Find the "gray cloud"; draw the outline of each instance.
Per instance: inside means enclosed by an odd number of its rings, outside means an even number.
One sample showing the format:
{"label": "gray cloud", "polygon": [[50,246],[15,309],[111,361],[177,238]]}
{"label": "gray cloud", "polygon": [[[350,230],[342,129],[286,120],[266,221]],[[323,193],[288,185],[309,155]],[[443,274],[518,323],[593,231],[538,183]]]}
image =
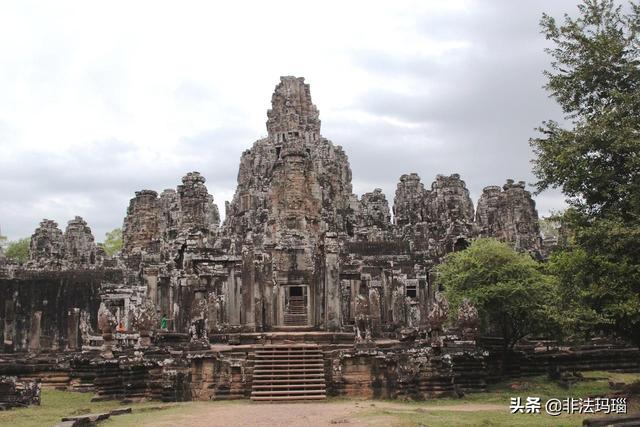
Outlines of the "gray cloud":
{"label": "gray cloud", "polygon": [[[383,187],[388,198],[392,199],[398,176],[403,173],[418,172],[428,187],[437,173],[449,174],[457,171],[462,175],[476,200],[484,186],[502,184],[508,177],[535,183],[530,164],[532,153],[527,140],[536,135],[535,129],[542,120],[553,118],[561,121],[562,113],[542,88],[545,82],[541,71],[549,67],[549,59],[544,52],[545,40],[539,33],[538,22],[543,10],[560,16],[562,11],[574,11],[572,2],[541,3],[505,2],[485,2],[473,13],[450,16],[431,16],[417,19],[416,31],[431,40],[449,41],[466,40],[470,46],[456,49],[443,57],[431,54],[419,55],[367,50],[353,52],[354,65],[386,80],[400,79],[416,89],[402,92],[381,87],[373,88],[350,106],[352,110],[370,114],[378,124],[353,131],[347,131],[353,124],[341,123],[331,130],[340,136],[351,157],[354,173],[355,187],[362,192],[373,186]],[[557,192],[548,192],[538,197],[541,214],[562,207],[564,197]],[[402,125],[384,124],[390,120],[412,125],[411,130]],[[360,138],[367,134],[366,141]]]}
{"label": "gray cloud", "polygon": [[[0,148],[9,154],[0,158],[0,227],[12,239],[30,235],[43,216],[57,220],[63,227],[76,213],[87,219],[99,241],[108,230],[121,226],[128,202],[136,190],[174,188],[186,172],[198,169],[207,179],[207,186],[221,209],[234,190],[240,154],[263,134],[270,93],[278,79],[266,84],[265,76],[305,74],[321,114],[324,135],[345,148],[352,166],[355,192],[359,194],[381,186],[391,203],[400,174],[417,171],[427,187],[438,173],[461,173],[476,200],[484,186],[501,184],[508,178],[532,182],[529,141],[542,120],[561,117],[560,111],[544,91],[542,71],[549,66],[544,37],[539,34],[538,21],[543,10],[556,16],[575,11],[575,0],[528,2],[493,0],[472,3],[453,11],[434,2],[432,10],[417,12],[409,5],[394,5],[388,26],[369,25],[356,6],[339,11],[351,15],[321,25],[312,20],[304,44],[299,37],[271,24],[283,20],[277,12],[237,29],[231,25],[222,38],[201,26],[192,39],[188,16],[204,24],[207,15],[181,10],[182,22],[169,39],[161,31],[172,22],[170,12],[159,27],[123,29],[115,41],[100,38],[100,29],[85,28],[88,42],[58,31],[50,20],[38,15],[34,43],[0,58],[0,90],[7,93],[0,101]],[[541,214],[562,207],[563,196],[557,192],[548,192],[536,198]],[[441,52],[408,50],[401,40],[453,46]],[[288,22],[302,22],[308,18],[301,9],[288,8]],[[77,128],[81,128],[69,144],[56,143]],[[329,16],[339,16],[328,9],[337,6],[328,4],[317,11]],[[27,28],[31,12],[26,12],[21,28]],[[351,93],[346,82],[360,87]],[[397,46],[379,42],[394,39]],[[233,9],[230,16],[244,16]]]}

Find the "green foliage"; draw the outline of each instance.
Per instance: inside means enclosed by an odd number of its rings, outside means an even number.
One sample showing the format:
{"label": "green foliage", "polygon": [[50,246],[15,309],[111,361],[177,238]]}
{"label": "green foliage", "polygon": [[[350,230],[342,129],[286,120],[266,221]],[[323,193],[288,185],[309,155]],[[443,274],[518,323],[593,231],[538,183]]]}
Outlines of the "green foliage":
{"label": "green foliage", "polygon": [[587,226],[579,224],[575,226],[575,243],[563,251],[554,253],[549,260],[549,272],[559,278],[562,309],[566,312],[567,326],[577,332],[585,334],[593,331],[597,332],[614,333],[640,346],[640,246],[640,226],[617,220],[605,220],[599,219],[590,222]]}
{"label": "green foliage", "polygon": [[542,32],[555,46],[546,50],[553,58],[551,69],[545,73],[548,78],[547,89],[563,109],[571,128],[565,128],[555,121],[544,122],[539,130],[543,135],[530,141],[535,153],[534,172],[539,179],[537,186],[538,192],[550,187],[560,187],[577,209],[590,215],[606,216],[611,214],[625,218],[638,218],[640,203],[640,42],[638,34],[640,27],[640,7],[630,3],[631,12],[626,14],[610,0],[586,0],[579,7],[580,15],[576,18],[565,17],[561,26],[554,18],[544,14],[541,22]]}
{"label": "green foliage", "polygon": [[116,254],[122,250],[123,244],[122,229],[117,228],[105,234],[105,240],[103,244],[104,249],[108,256],[112,256]]}
{"label": "green foliage", "polygon": [[27,261],[29,254],[30,238],[24,238],[16,241],[9,242],[7,246],[5,253],[6,257],[13,260],[21,263]]}
{"label": "green foliage", "polygon": [[552,330],[557,316],[554,309],[557,294],[551,277],[544,274],[541,266],[528,255],[516,252],[509,246],[494,239],[476,239],[466,250],[449,254],[438,268],[439,279],[452,306],[452,315],[456,315],[456,309],[464,297],[469,298],[476,306],[483,321],[483,328],[493,327],[502,337],[506,346],[512,346],[520,339],[529,334]]}
{"label": "green foliage", "polygon": [[530,141],[535,153],[534,172],[539,179],[537,184],[538,192],[550,187],[560,187],[573,207],[563,214],[562,222],[570,230],[568,244],[563,251],[555,251],[550,260],[548,271],[559,280],[559,304],[564,313],[563,324],[567,330],[586,336],[593,332],[613,333],[640,345],[640,186],[640,6],[630,2],[626,13],[611,0],[586,0],[580,5],[578,18],[565,17],[561,25],[553,18],[544,14],[541,21],[542,31],[555,47],[547,50],[553,60],[546,87],[565,112],[569,126],[565,128],[553,121],[545,122],[540,129],[542,136]]}
{"label": "green foliage", "polygon": [[552,237],[559,238],[560,221],[558,219],[556,215],[548,217],[540,218],[539,223],[540,231],[544,237]]}

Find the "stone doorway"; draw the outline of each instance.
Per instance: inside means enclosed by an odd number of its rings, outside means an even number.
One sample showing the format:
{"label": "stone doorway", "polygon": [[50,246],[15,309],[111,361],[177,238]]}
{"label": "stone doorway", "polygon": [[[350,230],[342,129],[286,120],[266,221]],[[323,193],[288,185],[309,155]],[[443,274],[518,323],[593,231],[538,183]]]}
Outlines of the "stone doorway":
{"label": "stone doorway", "polygon": [[288,286],[284,288],[284,299],[283,326],[308,326],[308,314],[309,310],[308,305],[309,301],[308,294],[308,286],[304,285],[298,286]]}

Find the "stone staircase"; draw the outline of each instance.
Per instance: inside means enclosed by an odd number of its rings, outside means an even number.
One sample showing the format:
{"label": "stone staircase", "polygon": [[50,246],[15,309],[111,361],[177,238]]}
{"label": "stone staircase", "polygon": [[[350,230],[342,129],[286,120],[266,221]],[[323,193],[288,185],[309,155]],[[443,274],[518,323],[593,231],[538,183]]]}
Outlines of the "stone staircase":
{"label": "stone staircase", "polygon": [[300,296],[301,297],[290,297],[289,301],[289,305],[287,309],[284,314],[284,326],[306,326],[308,321],[307,316],[307,309],[304,297]]}
{"label": "stone staircase", "polygon": [[323,353],[317,345],[309,344],[287,344],[256,347],[252,384],[251,401],[288,401],[311,400],[322,400],[326,398],[326,389],[324,371]]}

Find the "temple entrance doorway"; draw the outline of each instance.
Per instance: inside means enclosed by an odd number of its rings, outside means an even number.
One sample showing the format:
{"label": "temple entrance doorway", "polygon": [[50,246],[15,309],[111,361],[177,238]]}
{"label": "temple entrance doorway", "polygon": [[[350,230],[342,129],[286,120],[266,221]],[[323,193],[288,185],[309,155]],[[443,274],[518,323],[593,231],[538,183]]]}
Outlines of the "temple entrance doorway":
{"label": "temple entrance doorway", "polygon": [[308,303],[309,303],[308,290],[308,286],[304,285],[298,286],[285,286],[284,291],[283,318],[283,326],[308,326],[309,322],[309,318],[308,314],[309,310]]}

